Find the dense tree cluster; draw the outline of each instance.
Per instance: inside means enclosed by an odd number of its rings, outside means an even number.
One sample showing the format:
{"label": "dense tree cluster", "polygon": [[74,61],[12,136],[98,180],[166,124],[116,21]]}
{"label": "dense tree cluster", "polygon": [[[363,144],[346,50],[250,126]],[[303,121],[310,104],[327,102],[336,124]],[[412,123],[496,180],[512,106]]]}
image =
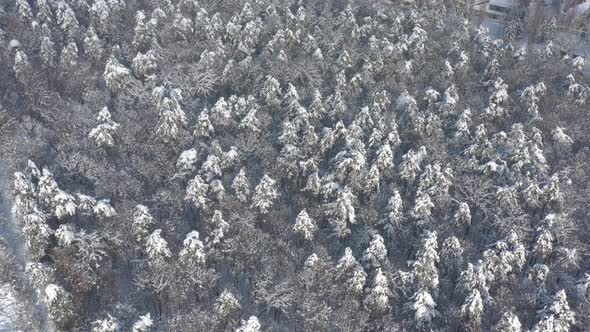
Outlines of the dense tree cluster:
{"label": "dense tree cluster", "polygon": [[[4,199],[12,206],[4,211],[0,282],[10,284],[19,301],[19,329],[31,331],[399,331],[584,331],[590,326],[590,292],[588,208],[590,182],[589,79],[582,74],[583,60],[570,58],[571,45],[555,40],[540,47],[516,42],[510,35],[498,41],[469,20],[470,7],[463,1],[418,1],[410,6],[398,1],[294,0],[21,0],[6,2],[0,20],[0,130]],[[7,233],[23,239],[11,242]]]}

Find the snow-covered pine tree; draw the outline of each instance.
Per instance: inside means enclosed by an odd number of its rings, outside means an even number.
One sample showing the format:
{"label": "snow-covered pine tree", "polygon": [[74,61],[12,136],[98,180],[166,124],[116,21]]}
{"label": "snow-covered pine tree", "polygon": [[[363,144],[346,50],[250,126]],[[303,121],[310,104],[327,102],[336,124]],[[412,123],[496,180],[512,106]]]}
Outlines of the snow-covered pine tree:
{"label": "snow-covered pine tree", "polygon": [[75,308],[70,294],[60,286],[55,284],[49,284],[45,289],[44,303],[46,304],[49,317],[56,330],[68,330],[73,324],[75,317]]}
{"label": "snow-covered pine tree", "polygon": [[554,296],[551,302],[544,306],[544,308],[538,312],[539,320],[533,327],[532,332],[564,331],[565,332],[569,331],[572,324],[576,323],[575,314],[570,308],[567,300],[567,296],[564,290],[559,290]]}
{"label": "snow-covered pine tree", "polygon": [[146,252],[148,255],[151,264],[157,264],[171,257],[171,253],[168,247],[168,243],[161,235],[162,229],[156,229],[147,237],[145,245]]}
{"label": "snow-covered pine tree", "polygon": [[306,209],[303,209],[298,215],[295,222],[293,226],[293,230],[297,233],[301,234],[305,240],[312,240],[316,228],[315,223],[311,217],[307,213]]}
{"label": "snow-covered pine tree", "polygon": [[135,321],[132,327],[132,332],[148,332],[153,331],[154,322],[153,321],[150,313],[147,313],[147,314],[140,316],[137,321]]}
{"label": "snow-covered pine tree", "polygon": [[116,56],[112,54],[106,64],[103,77],[106,82],[108,88],[114,93],[118,93],[125,92],[130,83],[131,79],[131,71],[126,67],[120,63]]}
{"label": "snow-covered pine tree", "polygon": [[242,320],[241,325],[240,327],[236,329],[236,332],[259,332],[261,329],[261,325],[257,317],[255,316],[251,316],[246,320]]}
{"label": "snow-covered pine tree", "polygon": [[185,239],[183,243],[183,247],[179,254],[179,260],[184,266],[192,268],[204,266],[205,262],[205,254],[203,242],[199,238],[199,232],[195,231],[191,231],[191,232],[187,234]]}
{"label": "snow-covered pine tree", "polygon": [[225,318],[238,311],[241,307],[238,300],[233,293],[228,290],[229,289],[225,289],[219,296],[216,300],[214,307],[215,312],[221,317]]}
{"label": "snow-covered pine tree", "polygon": [[375,234],[369,244],[363,255],[362,260],[364,262],[369,266],[378,267],[382,266],[386,260],[387,256],[387,250],[385,245],[384,240],[379,234]]}
{"label": "snow-covered pine tree", "polygon": [[366,305],[372,310],[379,313],[388,310],[390,306],[389,302],[392,294],[389,288],[389,283],[386,276],[379,267],[374,278],[373,286],[368,292],[367,296],[364,301],[365,305]]}
{"label": "snow-covered pine tree", "polygon": [[252,198],[252,207],[257,209],[262,214],[268,213],[270,208],[278,196],[278,193],[276,187],[276,182],[266,174],[265,174],[256,187],[254,194]]}
{"label": "snow-covered pine tree", "polygon": [[414,312],[414,319],[418,328],[428,327],[431,323],[432,319],[436,317],[438,313],[435,308],[436,308],[436,303],[429,292],[425,289],[421,289],[413,295],[412,309]]}
{"label": "snow-covered pine tree", "polygon": [[180,89],[172,89],[169,93],[170,96],[164,96],[162,100],[158,104],[159,118],[156,133],[162,140],[163,142],[168,143],[176,142],[179,138],[182,130],[187,124],[187,120],[186,115],[180,104],[183,99]]}
{"label": "snow-covered pine tree", "polygon": [[98,319],[92,322],[91,327],[91,331],[94,332],[115,332],[119,331],[120,326],[118,321],[112,316],[108,313],[105,317],[101,318]]}
{"label": "snow-covered pine tree", "polygon": [[343,256],[340,258],[336,267],[336,278],[344,284],[346,292],[351,292],[352,295],[357,295],[361,293],[365,286],[367,277],[366,273],[353,255],[351,249],[347,247]]}
{"label": "snow-covered pine tree", "polygon": [[477,289],[473,289],[469,296],[465,299],[464,303],[461,307],[461,316],[467,326],[471,329],[476,331],[480,329],[483,312],[484,308],[482,299],[480,294]]}
{"label": "snow-covered pine tree", "polygon": [[494,332],[521,332],[522,330],[521,324],[519,318],[514,313],[510,312],[505,312],[502,316],[498,322],[494,327]]}
{"label": "snow-covered pine tree", "polygon": [[114,136],[117,132],[120,126],[120,125],[111,119],[111,114],[106,106],[102,108],[97,117],[98,125],[90,131],[88,137],[94,141],[96,145],[100,148],[104,148],[113,147],[115,144],[115,140]]}

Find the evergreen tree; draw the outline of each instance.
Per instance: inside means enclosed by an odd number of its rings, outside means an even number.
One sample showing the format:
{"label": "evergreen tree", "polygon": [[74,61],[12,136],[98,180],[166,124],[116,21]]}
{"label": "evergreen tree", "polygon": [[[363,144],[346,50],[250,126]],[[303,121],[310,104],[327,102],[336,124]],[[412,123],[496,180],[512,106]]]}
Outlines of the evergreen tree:
{"label": "evergreen tree", "polygon": [[496,332],[522,332],[521,324],[518,318],[514,313],[510,312],[505,312],[502,316],[499,322],[495,325],[494,330]]}
{"label": "evergreen tree", "polygon": [[149,312],[147,314],[140,316],[138,320],[134,322],[134,323],[132,327],[132,332],[148,332],[152,331],[152,326],[153,328],[154,323]]}
{"label": "evergreen tree", "polygon": [[195,267],[201,266],[205,264],[205,257],[204,246],[201,240],[199,240],[199,233],[196,231],[192,231],[188,233],[183,243],[183,248],[179,254],[179,258],[180,262],[186,266]]}
{"label": "evergreen tree", "polygon": [[243,320],[241,325],[237,330],[236,328],[236,332],[259,332],[261,328],[261,324],[259,322],[258,318],[255,316],[250,316],[250,318],[246,321]]}
{"label": "evergreen tree", "polygon": [[419,329],[420,328],[430,325],[433,318],[437,317],[436,304],[429,292],[424,289],[420,289],[413,297],[413,301],[412,308],[414,312],[414,319]]}
{"label": "evergreen tree", "polygon": [[150,228],[154,223],[154,219],[150,213],[148,208],[143,205],[136,205],[133,211],[133,233],[135,234],[137,242],[143,242],[147,237],[150,233]]}
{"label": "evergreen tree", "polygon": [[266,214],[274,202],[278,195],[277,191],[275,187],[275,180],[271,179],[266,173],[256,187],[254,194],[252,198],[252,207],[258,209],[261,214]]}
{"label": "evergreen tree", "polygon": [[571,325],[575,323],[575,314],[569,307],[566,294],[564,290],[559,290],[554,296],[551,303],[548,303],[543,309],[538,312],[539,320],[534,326],[532,330],[534,332],[557,331],[569,331]]}
{"label": "evergreen tree", "polygon": [[373,286],[370,290],[365,300],[365,304],[372,310],[377,312],[381,312],[386,311],[389,307],[389,299],[391,295],[389,288],[387,277],[385,276],[380,268],[378,268],[374,279]]}
{"label": "evergreen tree", "polygon": [[54,284],[49,284],[45,289],[45,293],[44,302],[46,303],[49,317],[55,328],[60,331],[69,329],[73,323],[75,316],[75,308],[71,298],[71,295],[65,291],[62,287]]}
{"label": "evergreen tree", "polygon": [[120,63],[118,59],[113,55],[111,55],[105,66],[104,76],[107,86],[112,92],[117,93],[124,92],[130,84],[131,71]]}
{"label": "evergreen tree", "polygon": [[168,244],[166,240],[162,238],[161,233],[161,229],[156,229],[147,237],[146,242],[146,251],[151,263],[156,264],[166,259],[171,257],[171,253],[168,247]]}
{"label": "evergreen tree", "polygon": [[106,105],[99,113],[97,119],[98,125],[90,131],[88,137],[94,141],[96,145],[100,148],[113,147],[115,144],[115,140],[113,136],[119,130],[120,125],[112,120],[111,115]]}
{"label": "evergreen tree", "polygon": [[461,317],[465,320],[465,324],[475,331],[479,330],[480,328],[483,312],[483,304],[481,296],[477,289],[473,289],[470,295],[466,298],[464,303],[461,308]]}
{"label": "evergreen tree", "polygon": [[293,230],[298,233],[302,235],[304,239],[308,240],[312,240],[314,232],[316,228],[314,221],[311,219],[304,208],[299,214],[296,219],[295,223],[293,226]]}
{"label": "evergreen tree", "polygon": [[380,267],[383,264],[387,257],[387,250],[383,238],[379,234],[375,234],[372,239],[364,253],[362,260],[366,262],[370,266]]}

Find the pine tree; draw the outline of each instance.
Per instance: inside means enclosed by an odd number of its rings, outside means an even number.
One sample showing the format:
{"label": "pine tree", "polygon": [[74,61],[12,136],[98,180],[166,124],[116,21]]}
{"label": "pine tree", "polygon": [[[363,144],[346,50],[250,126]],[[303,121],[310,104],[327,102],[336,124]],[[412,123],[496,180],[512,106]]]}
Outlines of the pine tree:
{"label": "pine tree", "polygon": [[419,223],[423,223],[431,218],[432,212],[435,207],[434,203],[433,203],[429,194],[422,192],[418,192],[415,203],[414,207],[411,213],[413,217],[419,221]]}
{"label": "pine tree", "polygon": [[256,114],[258,110],[255,108],[251,108],[246,115],[241,121],[238,127],[238,128],[246,131],[250,131],[255,133],[259,133],[261,131],[260,128],[260,121],[257,119]]}
{"label": "pine tree", "polygon": [[71,295],[58,285],[50,284],[45,289],[45,294],[44,301],[47,307],[49,317],[57,330],[68,330],[71,326],[75,318],[75,308],[71,298]]}
{"label": "pine tree", "polygon": [[330,218],[329,220],[333,227],[337,236],[342,237],[346,236],[351,233],[347,225],[356,223],[356,213],[354,205],[355,196],[350,189],[347,187],[338,192],[337,200],[331,204],[329,212]]}
{"label": "pine tree", "polygon": [[295,223],[293,226],[293,230],[297,233],[301,234],[305,240],[312,240],[314,232],[316,228],[314,221],[310,218],[305,209],[303,209],[299,214],[296,219]]}
{"label": "pine tree", "polygon": [[16,0],[16,7],[17,12],[20,17],[21,21],[26,22],[24,23],[29,23],[32,21],[33,17],[32,11],[30,6],[28,2],[25,0]]}
{"label": "pine tree", "polygon": [[469,226],[471,223],[471,212],[468,204],[464,202],[461,202],[454,216],[454,219],[457,224],[463,226]]}
{"label": "pine tree", "polygon": [[220,317],[225,318],[238,311],[241,307],[237,298],[228,289],[224,289],[224,291],[220,294],[215,303],[214,308],[215,311]]}
{"label": "pine tree", "polygon": [[471,116],[471,109],[467,109],[462,112],[462,113],[455,124],[455,135],[454,133],[455,138],[460,138],[465,139],[469,137],[470,133],[470,129],[469,129],[472,123]]}
{"label": "pine tree", "polygon": [[369,244],[369,245],[365,251],[362,260],[370,266],[376,267],[380,267],[385,261],[387,257],[387,250],[385,246],[384,240],[379,234],[375,234]]}
{"label": "pine tree", "polygon": [[426,151],[425,147],[421,147],[418,151],[411,150],[402,157],[402,162],[399,167],[399,175],[401,179],[410,183],[414,181],[418,174],[421,170],[421,164],[422,160],[426,157]]}
{"label": "pine tree", "polygon": [[135,16],[135,22],[134,35],[132,43],[136,50],[140,51],[150,46],[152,42],[151,36],[150,36],[148,24],[144,23],[146,18],[144,12],[138,9]]}
{"label": "pine tree", "polygon": [[389,303],[389,299],[392,294],[389,288],[389,284],[386,276],[382,272],[381,268],[378,268],[375,276],[373,286],[370,290],[364,302],[372,310],[376,312],[381,312],[386,311],[390,307]]}
{"label": "pine tree", "polygon": [[522,330],[520,321],[518,317],[514,313],[510,312],[505,312],[502,316],[499,322],[495,326],[493,332],[521,332]]}
{"label": "pine tree", "polygon": [[73,196],[60,189],[55,193],[52,199],[51,206],[55,215],[58,219],[62,219],[69,216],[73,216],[76,212],[76,207],[75,200]]}
{"label": "pine tree", "polygon": [[433,318],[437,316],[436,305],[434,300],[430,294],[426,289],[420,289],[413,297],[412,308],[414,312],[414,319],[419,329],[430,325]]}
{"label": "pine tree", "polygon": [[69,224],[63,224],[58,227],[54,234],[58,241],[58,244],[63,247],[67,247],[71,245],[76,239],[76,235],[75,230],[73,226]]}
{"label": "pine tree", "polygon": [[336,267],[336,278],[345,285],[346,291],[356,295],[360,294],[364,288],[366,282],[367,274],[352,254],[352,250],[348,247],[346,247],[344,255],[340,259]]}
{"label": "pine tree", "polygon": [[487,114],[493,118],[500,118],[504,117],[508,115],[508,110],[505,106],[509,98],[508,87],[504,82],[502,78],[498,77],[494,82],[490,82],[490,86],[491,94],[489,98],[489,106],[485,110],[486,114]]}
{"label": "pine tree", "polygon": [[250,316],[248,320],[246,321],[242,320],[241,325],[240,327],[236,329],[236,332],[259,332],[261,329],[261,325],[259,322],[258,318],[255,316]]}
{"label": "pine tree", "polygon": [[146,244],[146,252],[150,259],[150,263],[157,264],[162,261],[166,259],[171,257],[171,253],[168,247],[168,244],[166,240],[162,238],[160,229],[156,229],[147,237]]}
{"label": "pine tree", "polygon": [[84,41],[84,51],[86,56],[91,59],[96,63],[100,61],[104,52],[103,46],[102,42],[92,27],[90,27],[87,31],[85,35]]}
{"label": "pine tree", "polygon": [[159,118],[158,125],[156,132],[165,143],[170,143],[175,142],[179,139],[181,131],[187,124],[187,119],[185,113],[181,107],[180,102],[183,98],[179,89],[173,89],[170,94],[170,97],[164,97],[162,101],[158,104]]}
{"label": "pine tree", "polygon": [[391,168],[393,164],[393,152],[390,143],[385,143],[380,146],[377,152],[377,156],[375,162],[377,169],[381,172],[385,172]]}
{"label": "pine tree", "polygon": [[115,140],[113,136],[119,130],[120,125],[112,120],[111,114],[106,106],[99,112],[97,119],[99,124],[94,128],[89,133],[88,137],[93,140],[98,147],[101,148],[113,147],[115,144]]}
{"label": "pine tree", "polygon": [[23,233],[25,242],[27,245],[28,252],[31,258],[35,260],[44,256],[51,243],[51,235],[54,233],[47,223],[45,215],[38,211],[34,211],[24,217]]}
{"label": "pine tree", "polygon": [[568,303],[566,294],[564,290],[560,290],[555,295],[552,302],[547,304],[543,309],[538,312],[540,321],[535,324],[531,332],[565,331],[566,332],[570,330],[571,325],[575,323],[575,313],[570,308]]}
{"label": "pine tree", "polygon": [[423,234],[421,246],[416,255],[416,260],[411,262],[410,262],[413,269],[414,278],[418,289],[425,289],[432,292],[437,290],[439,282],[437,267],[436,266],[439,260],[437,249],[438,248],[437,239],[437,233],[435,232],[427,231]]}
{"label": "pine tree", "polygon": [[204,177],[206,181],[210,182],[212,179],[217,178],[222,176],[222,172],[220,164],[220,160],[216,155],[210,154],[202,165],[200,171],[200,172]]}
{"label": "pine tree", "polygon": [[51,206],[54,196],[58,194],[60,190],[58,185],[54,178],[52,173],[46,168],[43,168],[41,176],[39,177],[38,186],[38,193],[39,197],[46,205]]}
{"label": "pine tree", "polygon": [[132,327],[132,332],[149,332],[153,330],[154,323],[149,312],[147,314],[140,316],[138,320],[134,322],[133,326]]}
{"label": "pine tree", "polygon": [[147,207],[143,205],[136,205],[133,211],[132,218],[133,216],[133,232],[135,235],[137,241],[141,243],[145,240],[150,233],[150,228],[155,222]]}
{"label": "pine tree", "polygon": [[177,12],[173,19],[172,26],[176,33],[178,37],[184,40],[189,40],[194,31],[193,27],[193,23],[191,19],[184,17],[181,12]]}
{"label": "pine tree", "polygon": [[65,37],[70,40],[74,38],[78,32],[79,28],[79,23],[72,9],[64,0],[58,1],[56,6],[55,13],[57,19],[57,23]]}
{"label": "pine tree", "polygon": [[211,236],[206,238],[205,240],[207,247],[213,246],[219,243],[224,237],[226,232],[229,227],[229,225],[223,218],[221,211],[215,210],[211,219],[210,223],[213,228],[212,233],[211,231]]}
{"label": "pine tree", "polygon": [[238,200],[244,203],[246,203],[250,194],[250,186],[248,178],[247,179],[245,168],[241,168],[239,172],[232,182],[232,187]]}
{"label": "pine tree", "polygon": [[199,114],[195,125],[194,136],[198,138],[211,138],[214,134],[214,128],[211,122],[209,117],[209,113],[206,108]]}
{"label": "pine tree", "polygon": [[101,35],[110,35],[110,29],[112,25],[111,20],[111,10],[109,6],[105,0],[95,0],[89,9],[89,12],[91,21],[91,25],[96,28]]}
{"label": "pine tree", "polygon": [[552,138],[555,143],[561,148],[566,151],[569,151],[573,143],[573,139],[564,132],[564,128],[558,127],[556,127],[552,132]]}
{"label": "pine tree", "polygon": [[389,237],[393,237],[396,233],[400,226],[403,220],[403,202],[398,190],[394,190],[389,199],[386,207],[385,208],[386,215],[383,221],[385,224],[384,229]]}
{"label": "pine tree", "polygon": [[179,254],[179,260],[184,266],[192,268],[202,266],[205,264],[205,255],[203,242],[199,238],[199,233],[196,231],[192,231],[188,233],[183,243],[183,248]]}
{"label": "pine tree", "polygon": [[461,243],[457,237],[451,236],[444,240],[442,245],[440,257],[441,261],[441,267],[447,272],[453,272],[458,270],[463,260],[463,255],[464,249]]}
{"label": "pine tree", "polygon": [[260,92],[260,97],[267,105],[272,106],[278,105],[280,102],[279,96],[281,95],[281,91],[280,84],[276,79],[271,76],[267,76],[262,88]]}
{"label": "pine tree", "polygon": [[93,209],[93,212],[100,218],[109,218],[116,215],[116,213],[115,209],[111,206],[110,201],[111,200],[106,199],[102,199],[97,202]]}
{"label": "pine tree", "polygon": [[200,175],[196,175],[193,179],[188,182],[186,189],[185,200],[190,202],[194,204],[196,208],[201,209],[208,209],[210,199],[208,198],[209,186],[203,179]]}
{"label": "pine tree", "polygon": [[182,177],[189,175],[196,170],[196,164],[198,160],[198,157],[196,149],[192,148],[182,152],[178,158],[176,164],[177,174]]}
{"label": "pine tree", "polygon": [[35,289],[35,293],[38,300],[42,300],[45,288],[54,279],[55,270],[47,264],[35,262],[28,262],[25,268],[25,272],[29,277],[32,285]]}
{"label": "pine tree", "polygon": [[22,216],[27,214],[35,208],[36,204],[37,197],[36,193],[36,189],[34,185],[23,173],[19,172],[14,172],[13,189],[13,193],[14,201],[12,211],[13,214],[17,216]]}
{"label": "pine tree", "polygon": [[31,72],[32,68],[27,56],[22,50],[18,49],[15,54],[14,58],[14,62],[13,69],[18,80],[25,83],[26,78]]}
{"label": "pine tree", "polygon": [[55,45],[48,34],[41,39],[40,55],[43,63],[47,68],[53,68],[55,65],[55,60],[56,54]]}
{"label": "pine tree", "polygon": [[366,176],[366,179],[364,185],[364,191],[368,193],[377,192],[379,191],[379,183],[381,178],[380,173],[378,166],[375,163],[369,170]]}
{"label": "pine tree", "polygon": [[117,320],[109,314],[108,313],[106,317],[95,320],[91,325],[92,327],[91,331],[94,332],[115,332],[119,331],[120,326]]}
{"label": "pine tree", "polygon": [[481,322],[483,314],[483,302],[480,294],[477,289],[473,289],[469,296],[466,298],[464,303],[461,308],[461,316],[465,321],[466,324],[472,328],[477,331],[480,329]]}
{"label": "pine tree", "polygon": [[36,17],[39,22],[45,24],[51,24],[53,20],[53,13],[51,8],[47,1],[48,0],[36,0],[36,6],[37,12]]}
{"label": "pine tree", "polygon": [[272,205],[274,201],[278,196],[278,193],[275,187],[275,180],[271,179],[267,174],[265,174],[258,185],[256,186],[254,195],[252,198],[252,207],[258,209],[261,214],[265,214],[269,212],[269,210]]}
{"label": "pine tree", "polygon": [[140,52],[133,58],[132,63],[132,69],[136,76],[141,77],[149,76],[155,72],[157,68],[157,60],[154,51],[148,50],[145,54]]}
{"label": "pine tree", "polygon": [[106,63],[105,70],[103,75],[107,85],[111,92],[116,93],[125,92],[130,83],[131,75],[131,71],[126,67],[121,64],[114,54],[113,54]]}
{"label": "pine tree", "polygon": [[316,171],[308,175],[305,186],[301,191],[305,191],[309,192],[314,195],[318,195],[321,189],[321,184],[318,172]]}
{"label": "pine tree", "polygon": [[546,257],[550,255],[553,251],[553,246],[554,238],[550,231],[546,229],[540,229],[534,244],[533,251],[535,254],[541,257]]}
{"label": "pine tree", "polygon": [[224,97],[220,97],[211,109],[209,113],[214,125],[217,126],[225,127],[230,125],[233,116],[232,109],[232,105],[226,101]]}

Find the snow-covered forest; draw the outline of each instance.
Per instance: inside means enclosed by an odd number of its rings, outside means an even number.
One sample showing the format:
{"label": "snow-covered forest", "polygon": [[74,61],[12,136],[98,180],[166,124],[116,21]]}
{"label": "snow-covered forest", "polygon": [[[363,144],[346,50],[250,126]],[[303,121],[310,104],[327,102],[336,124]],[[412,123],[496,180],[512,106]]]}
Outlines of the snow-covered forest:
{"label": "snow-covered forest", "polygon": [[571,54],[576,45],[557,39],[535,48],[492,37],[470,20],[471,6],[460,0],[383,1],[338,0],[0,0],[0,277],[2,326],[13,331],[241,331],[361,331],[562,332],[590,330],[590,113],[590,80],[582,74],[584,59]]}

